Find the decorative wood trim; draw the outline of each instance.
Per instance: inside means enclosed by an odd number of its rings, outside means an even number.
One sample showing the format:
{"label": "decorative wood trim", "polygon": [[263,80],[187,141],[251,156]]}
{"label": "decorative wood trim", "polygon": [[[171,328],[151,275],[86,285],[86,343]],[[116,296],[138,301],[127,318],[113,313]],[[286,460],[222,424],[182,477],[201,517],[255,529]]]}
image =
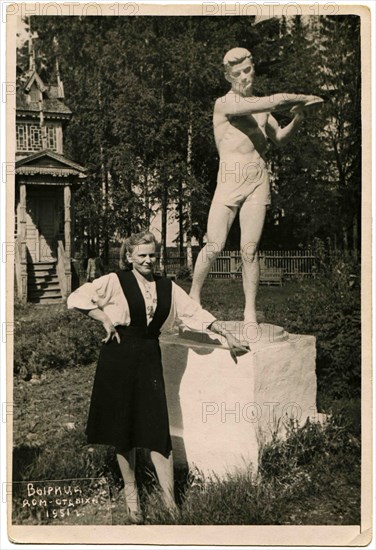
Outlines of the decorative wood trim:
{"label": "decorative wood trim", "polygon": [[[26,244],[26,184],[22,183],[20,186],[20,195],[19,212],[20,216],[19,219],[19,224],[20,230],[19,230],[21,242]],[[21,254],[21,262],[26,262],[26,254]]]}
{"label": "decorative wood trim", "polygon": [[79,175],[79,171],[74,169],[67,168],[61,167],[62,168],[57,167],[35,166],[23,166],[16,169],[16,174],[30,175],[49,174],[47,175],[66,177],[73,175],[74,176]]}
{"label": "decorative wood trim", "polygon": [[27,248],[26,241],[27,237],[26,220],[26,184],[20,184],[19,215],[20,255],[20,267],[21,287],[19,290],[19,296],[23,302],[27,302]]}
{"label": "decorative wood trim", "polygon": [[[65,113],[58,113],[48,112],[44,111],[44,115],[46,120],[69,121],[72,115],[73,114]],[[22,109],[18,109],[17,112],[17,118],[26,118],[39,119],[39,111],[35,110],[25,111],[20,110]]]}
{"label": "decorative wood trim", "polygon": [[66,261],[65,266],[66,288],[67,296],[71,291],[71,189],[69,185],[64,186],[64,229],[65,251],[65,257]]}
{"label": "decorative wood trim", "polygon": [[19,184],[23,184],[27,185],[31,187],[36,186],[43,186],[60,187],[64,187],[68,185],[72,187],[73,186],[77,184],[81,184],[85,182],[83,181],[69,181],[63,180],[53,181],[52,178],[48,180],[37,179],[27,180],[26,178],[20,179],[19,180],[17,176],[17,180]]}
{"label": "decorative wood trim", "polygon": [[[56,161],[60,164],[56,167],[59,168],[73,169],[79,172],[85,173],[86,169],[82,166],[58,153],[47,149],[45,149],[31,154],[24,158],[17,161],[16,166],[16,171],[20,168],[26,166],[30,166],[34,167],[39,165],[34,163],[39,160],[48,158]],[[52,166],[53,169],[57,166]],[[42,164],[41,166],[46,166]]]}

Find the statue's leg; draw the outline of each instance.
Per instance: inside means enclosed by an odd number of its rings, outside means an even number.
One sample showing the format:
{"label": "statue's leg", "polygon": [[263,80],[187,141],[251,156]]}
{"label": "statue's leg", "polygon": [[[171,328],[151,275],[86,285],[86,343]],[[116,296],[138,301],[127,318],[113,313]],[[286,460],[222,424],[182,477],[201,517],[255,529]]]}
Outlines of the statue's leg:
{"label": "statue's leg", "polygon": [[266,210],[267,206],[250,201],[246,201],[242,206],[240,212],[241,244],[241,251],[243,263],[243,285],[245,297],[244,323],[257,323],[256,312],[256,300],[259,278],[259,267],[257,251],[264,223]]}
{"label": "statue's leg", "polygon": [[207,243],[204,248],[200,251],[196,261],[190,295],[194,300],[200,303],[200,296],[202,287],[207,276],[216,258],[224,248],[229,231],[236,215],[237,207],[229,207],[214,201],[211,206],[208,219],[207,234]]}

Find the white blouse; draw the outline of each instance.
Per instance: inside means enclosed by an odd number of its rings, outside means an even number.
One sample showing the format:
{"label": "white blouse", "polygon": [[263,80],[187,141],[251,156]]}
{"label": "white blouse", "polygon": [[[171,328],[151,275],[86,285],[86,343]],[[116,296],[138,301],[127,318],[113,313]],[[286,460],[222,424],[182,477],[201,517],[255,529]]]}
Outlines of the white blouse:
{"label": "white blouse", "polygon": [[[76,290],[68,297],[67,304],[68,309],[72,309],[91,310],[100,308],[105,312],[112,322],[114,326],[119,325],[129,325],[131,320],[128,303],[122,290],[118,276],[114,273],[110,273],[91,281],[93,282],[84,284]],[[194,331],[201,332],[205,331],[210,324],[216,320],[214,316],[189,297],[187,293],[172,281],[172,293],[171,308],[168,316],[160,331],[163,332],[172,332],[175,322],[179,320],[190,329]],[[145,286],[141,284],[138,278],[136,277],[138,283],[145,300]],[[148,319],[148,324],[151,320],[152,319]]]}

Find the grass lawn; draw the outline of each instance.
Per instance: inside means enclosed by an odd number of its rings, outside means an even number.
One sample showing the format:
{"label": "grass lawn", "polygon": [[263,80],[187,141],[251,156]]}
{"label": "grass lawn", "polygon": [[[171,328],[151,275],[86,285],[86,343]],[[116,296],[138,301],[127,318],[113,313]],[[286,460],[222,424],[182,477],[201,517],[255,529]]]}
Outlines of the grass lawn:
{"label": "grass lawn", "polygon": [[[208,279],[205,283],[202,294],[202,305],[220,320],[242,320],[244,307],[244,294],[241,279]],[[257,298],[257,308],[260,317],[259,322],[265,322],[276,324],[283,323],[284,319],[284,310],[283,306],[288,298],[299,292],[299,283],[287,281],[282,287],[276,286],[260,286]],[[271,310],[275,310],[279,315],[278,319],[267,318],[266,313]],[[191,283],[187,281],[178,282],[186,291],[189,291]]]}
{"label": "grass lawn", "polygon": [[[178,519],[172,518],[159,502],[153,469],[146,475],[144,465],[150,466],[145,453],[139,451],[137,475],[141,489],[141,501],[146,524],[176,524],[317,525],[337,525],[360,524],[360,416],[359,399],[346,397],[336,400],[321,391],[319,398],[321,409],[334,414],[326,427],[311,425],[292,430],[286,442],[274,440],[261,452],[258,477],[254,477],[251,471],[220,481],[205,482],[196,472],[175,470],[177,496],[181,513]],[[64,368],[64,363],[52,368],[45,366],[39,379],[24,380],[17,375],[14,382],[14,444],[13,479],[17,481],[72,480],[80,478],[100,478],[106,481],[107,492],[96,482],[90,490],[101,494],[102,506],[94,510],[89,504],[81,508],[81,514],[62,517],[53,521],[61,524],[126,523],[124,500],[121,492],[122,484],[113,449],[102,446],[87,446],[84,433],[95,367],[95,352],[92,361]],[[221,320],[242,320],[243,294],[240,280],[208,280],[203,291],[203,305]],[[294,313],[289,307],[290,302],[301,290],[301,284],[290,282],[281,287],[261,287],[258,296],[258,309],[263,313],[265,322],[288,327],[294,320]],[[38,321],[42,328],[35,331],[34,347],[38,347],[53,318],[65,317],[66,311],[63,305],[53,307],[28,305],[15,307],[15,322],[28,327],[33,338],[33,328]],[[45,516],[31,515],[20,496],[13,503],[13,522],[18,523],[49,523]],[[84,335],[86,330],[94,330],[94,321],[79,317],[81,325],[73,325],[74,335],[81,326]],[[182,286],[188,291],[190,283],[182,282]],[[62,354],[67,353],[62,345]]]}

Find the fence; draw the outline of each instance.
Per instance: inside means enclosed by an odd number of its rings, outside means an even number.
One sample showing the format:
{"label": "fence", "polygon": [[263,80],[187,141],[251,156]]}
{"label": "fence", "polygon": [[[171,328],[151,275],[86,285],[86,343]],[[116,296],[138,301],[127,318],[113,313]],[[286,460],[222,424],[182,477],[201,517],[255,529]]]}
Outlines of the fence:
{"label": "fence", "polygon": [[[282,271],[284,277],[287,278],[297,276],[310,277],[314,276],[317,270],[317,261],[311,249],[302,249],[289,251],[283,250],[260,251],[259,254],[261,273],[266,270],[273,271]],[[209,274],[210,278],[241,278],[242,270],[242,263],[240,251],[223,251],[216,260]],[[168,274],[177,274],[181,268],[187,265],[185,254],[182,258],[177,250],[168,250],[167,254],[166,269]],[[119,251],[117,247],[112,247],[110,254],[108,270],[118,270],[118,265]],[[198,249],[193,249],[193,261],[195,262],[199,251]],[[80,268],[84,277],[84,269]]]}
{"label": "fence", "polygon": [[[284,277],[292,277],[297,276],[310,277],[314,276],[317,266],[316,258],[310,249],[303,249],[290,251],[283,250],[261,251],[259,253],[260,265],[261,271],[281,271]],[[223,251],[216,260],[209,274],[210,278],[240,278],[242,271],[242,261],[240,251]],[[178,253],[170,252],[168,254],[166,265],[168,273],[176,273],[181,269],[182,265],[186,265],[186,257],[182,258]]]}
{"label": "fence", "polygon": [[310,277],[316,273],[317,269],[317,260],[311,249],[302,249],[298,250],[288,251],[283,250],[271,251],[264,251],[260,252],[260,261],[265,261],[266,268],[275,269],[282,269],[283,273],[285,277],[292,277],[297,275]]}

